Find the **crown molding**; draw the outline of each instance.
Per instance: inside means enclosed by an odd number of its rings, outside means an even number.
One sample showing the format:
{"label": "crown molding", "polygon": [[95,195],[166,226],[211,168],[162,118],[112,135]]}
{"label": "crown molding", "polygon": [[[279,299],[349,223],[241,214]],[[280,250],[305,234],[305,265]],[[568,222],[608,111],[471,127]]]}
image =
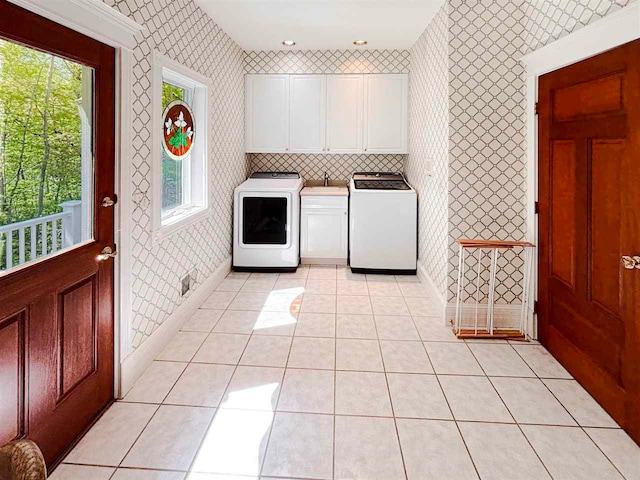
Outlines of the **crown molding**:
{"label": "crown molding", "polygon": [[603,18],[524,56],[520,60],[524,65],[528,76],[539,76],[591,57],[636,39],[640,38],[640,1],[637,1]]}
{"label": "crown molding", "polygon": [[143,26],[99,0],[8,0],[12,3],[41,16],[116,48],[123,48],[131,51],[136,45],[135,35],[143,30]]}

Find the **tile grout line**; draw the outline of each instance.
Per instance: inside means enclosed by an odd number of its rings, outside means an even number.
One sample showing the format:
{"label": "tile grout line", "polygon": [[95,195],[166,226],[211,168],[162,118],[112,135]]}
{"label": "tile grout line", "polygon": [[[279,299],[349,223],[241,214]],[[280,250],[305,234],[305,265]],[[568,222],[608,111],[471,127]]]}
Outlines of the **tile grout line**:
{"label": "tile grout line", "polygon": [[[171,392],[182,377],[184,373],[188,368],[192,360],[200,349],[204,344],[219,321],[222,316],[222,314],[216,322],[210,333],[206,336],[202,343],[194,353],[189,361],[185,362],[179,362],[177,361],[173,363],[186,363],[185,367],[162,399],[158,404],[153,414],[145,425],[129,448],[126,453],[120,461],[113,475],[117,472],[117,469],[121,467],[123,462],[126,458],[131,452],[133,448],[139,440],[148,427],[151,422],[158,412]],[[196,456],[199,449],[199,446],[197,451],[196,449]],[[180,330],[176,333],[178,333],[182,330]],[[233,298],[235,298],[236,294]],[[156,361],[155,359],[152,361]],[[215,417],[215,411],[214,414]]]}
{"label": "tile grout line", "polygon": [[[478,364],[482,370],[496,394],[513,420],[518,429],[538,459],[550,478],[554,478],[553,477],[547,466],[542,459],[539,454],[533,446],[521,426],[515,418],[511,410],[508,406],[491,380],[491,377],[488,376],[484,368],[469,345],[465,342],[467,347]],[[525,363],[535,375],[535,372]],[[514,350],[515,350],[512,345],[509,346]]]}
{"label": "tile grout line", "polygon": [[[253,331],[249,336],[249,337],[239,357],[237,362],[217,405],[215,408],[214,413],[208,423],[204,434],[198,443],[198,445],[188,467],[187,473],[191,473],[199,453],[203,446],[208,433],[210,430],[220,410],[220,405],[226,394],[237,369],[240,361],[246,350],[253,335]],[[228,308],[239,294],[240,291],[237,292],[228,304],[223,313],[212,329],[210,335],[213,334],[213,331],[225,313],[229,311]],[[242,285],[243,286],[250,277],[250,274],[245,280]],[[195,358],[195,356],[191,359]]]}
{"label": "tile grout line", "polygon": [[[564,409],[573,420],[578,428],[580,428],[583,433],[596,447],[610,463],[621,476],[624,480],[627,477],[619,470],[617,466],[592,438],[586,431],[584,426],[580,423],[564,404],[555,394],[544,381],[543,378],[539,377],[537,373],[520,354],[512,344],[512,347],[518,356],[526,363],[533,372],[535,376],[544,386],[549,392]],[[566,380],[577,382],[573,377]],[[566,426],[570,428],[576,428],[572,426]],[[549,378],[546,380],[553,380],[553,378]],[[594,401],[593,397],[591,397]]]}
{"label": "tile grout line", "polygon": [[[224,395],[228,392],[231,381],[240,364],[242,357],[246,351],[250,341],[254,335],[257,337],[267,336],[276,337],[291,337],[287,359],[285,363],[282,379],[282,385],[279,390],[273,414],[265,447],[265,455],[261,463],[260,472],[261,474],[264,467],[277,412],[287,370],[310,370],[314,370],[318,368],[300,367],[289,367],[288,363],[290,359],[294,338],[333,338],[320,336],[316,337],[296,336],[297,322],[295,323],[292,335],[266,335],[254,334],[253,330],[248,335],[244,334],[241,335],[249,337],[238,360],[235,365],[214,363],[212,362],[194,362],[193,360],[204,344],[215,332],[213,331],[218,324],[225,313],[239,310],[230,310],[229,307],[236,297],[241,293],[240,289],[234,293],[233,297],[223,312],[218,318],[209,332],[197,332],[207,334],[203,341],[198,347],[195,352],[187,362],[172,360],[154,360],[154,362],[180,363],[187,364],[170,388],[168,392],[159,403],[149,402],[128,401],[124,399],[117,401],[122,403],[154,405],[155,409],[153,413],[133,442],[117,466],[96,465],[79,463],[75,465],[83,465],[97,467],[115,468],[109,478],[113,478],[117,473],[118,469],[145,470],[153,470],[184,473],[185,471],[172,469],[141,467],[134,467],[122,466],[123,461],[130,453],[162,406],[172,406],[213,409],[210,407],[199,405],[180,405],[169,403],[165,403],[167,398],[174,390],[182,377],[191,364],[204,364],[234,366],[233,371],[227,383],[221,398],[224,399]],[[513,419],[515,423],[482,421],[468,421],[468,423],[481,423],[490,424],[517,425],[519,429],[549,475],[551,475],[547,467],[540,457],[535,449],[522,429],[520,425],[557,426],[549,424],[544,425],[533,423],[518,423],[513,416],[511,411],[502,398],[491,380],[493,377],[498,378],[535,378],[543,383],[555,400],[562,405],[564,409],[576,424],[576,426],[558,425],[568,428],[580,428],[583,432],[610,463],[621,477],[626,478],[615,464],[602,450],[591,436],[586,432],[585,427],[581,425],[566,407],[543,380],[546,379],[560,379],[556,377],[540,377],[538,374],[511,343],[507,342],[515,351],[517,355],[532,372],[535,377],[515,377],[511,375],[496,375],[489,377],[484,368],[477,358],[472,348],[473,342],[446,341],[424,340],[418,329],[414,316],[410,312],[409,315],[404,315],[400,316],[403,320],[408,316],[411,320],[418,333],[420,340],[412,340],[392,339],[388,341],[405,342],[410,342],[414,343],[419,341],[422,345],[433,371],[435,377],[441,390],[445,394],[440,381],[439,374],[435,371],[426,347],[425,342],[442,343],[464,343],[467,347],[478,364],[483,374],[474,376],[487,378],[501,401]],[[335,300],[334,329],[335,333],[333,337],[334,343],[334,365],[333,372],[334,374],[333,411],[332,415],[333,419],[333,461],[332,475],[335,479],[336,458],[335,454],[336,442],[336,417],[340,416],[347,417],[382,418],[389,418],[394,420],[395,429],[406,478],[407,474],[404,458],[404,453],[400,442],[397,422],[397,418],[404,418],[411,419],[411,417],[396,417],[395,411],[393,404],[388,377],[389,372],[387,371],[381,346],[382,341],[378,332],[378,326],[372,308],[372,314],[355,314],[353,315],[372,316],[380,353],[392,412],[391,417],[366,415],[338,415],[336,412],[337,382],[337,373],[343,370],[338,370],[337,365],[337,346],[338,334],[337,315],[338,317],[337,307],[338,295],[336,290]],[[462,439],[468,454],[477,473],[479,473],[460,429],[459,422],[455,418],[446,395],[444,395],[445,400],[452,415],[453,419],[448,421],[453,421]],[[206,437],[206,431],[196,450],[187,472],[190,472],[193,465]],[[208,425],[207,432],[209,431],[214,420],[220,408],[220,401],[218,405]],[[307,414],[311,415],[318,414],[317,412],[290,412],[283,409],[282,413]],[[256,409],[231,408],[226,410],[255,411],[265,411]],[[616,430],[620,430],[619,425],[618,428],[610,427],[592,427],[595,429]],[[443,419],[430,419],[421,417],[414,420],[437,420],[441,421]],[[444,376],[468,376],[459,374],[441,374]],[[417,372],[413,375],[432,375]],[[250,277],[250,275],[243,280],[243,286]],[[278,280],[281,276],[279,274],[274,283],[274,288]],[[250,367],[260,367],[269,368],[271,367],[256,365]],[[367,296],[371,305],[371,296],[370,292]],[[495,342],[481,342],[483,343],[497,345]],[[389,297],[382,295],[383,298],[400,298],[398,297]],[[244,293],[255,294],[261,292],[246,292]],[[365,284],[368,288],[368,280],[365,279]],[[363,340],[359,337],[355,337],[354,340]],[[344,370],[349,371],[362,372],[359,370]],[[566,379],[562,378],[561,380],[569,381],[574,379]],[[406,299],[404,295],[402,297],[406,305]],[[336,287],[339,280],[336,276]],[[307,280],[305,277],[303,280],[306,285]],[[74,465],[73,463],[63,462],[70,465]],[[317,369],[320,370],[331,371],[328,369]],[[366,373],[372,373],[370,371],[361,371]],[[289,477],[277,477],[280,478],[291,478]],[[501,342],[498,344],[502,345],[505,343]],[[204,310],[213,310],[211,309],[201,309]],[[319,279],[323,281],[328,279]],[[349,336],[344,339],[350,339]],[[322,413],[321,415],[330,415]],[[399,286],[396,280],[396,285]]]}
{"label": "tile grout line", "polygon": [[[436,417],[397,416],[394,418],[413,420],[427,420],[447,422],[451,422],[458,421],[464,423],[472,423],[494,425],[517,425],[519,423],[503,421],[475,420],[463,420],[447,419]],[[339,413],[335,416],[342,417],[352,417],[377,419],[382,418],[391,419],[395,417],[388,415],[384,415],[346,414]],[[278,410],[278,412],[286,413],[328,416],[332,416],[333,413],[293,410]],[[572,429],[576,429],[579,427],[563,424],[544,424],[523,422],[518,425],[532,426],[553,427],[560,427]],[[269,412],[266,410],[257,408],[221,407],[220,410],[246,411],[255,412]],[[210,407],[195,405],[173,404],[166,404],[172,406],[205,409],[218,409],[215,407]],[[103,465],[87,463],[73,462],[62,462],[66,464],[91,465],[97,466],[114,467],[114,465]],[[622,429],[602,427],[588,427],[597,430],[603,430],[622,431]],[[358,373],[379,374],[385,372],[378,372],[367,371]],[[148,468],[146,467],[125,467],[123,468]],[[144,405],[151,405],[160,406],[159,404],[142,404]],[[124,403],[130,403],[141,404],[133,402],[121,402]],[[264,367],[273,369],[275,367]]]}
{"label": "tile grout line", "polygon": [[[337,342],[338,336],[337,328],[338,330],[337,319],[338,318],[337,295],[336,294],[336,313],[334,317],[334,358],[333,381],[333,413],[332,417],[333,423],[333,435],[332,458],[332,479],[335,479],[336,475],[336,402],[337,380]],[[337,278],[336,280],[336,292],[337,290]]]}
{"label": "tile grout line", "polygon": [[[396,435],[396,438],[399,450],[405,479],[408,479],[408,475],[401,442],[393,403],[388,377],[380,340],[377,323],[375,319],[375,313],[373,317],[374,328],[376,332],[377,342],[382,365],[383,372],[387,389],[387,393],[389,397],[390,406]],[[373,310],[373,304],[370,297],[369,298]]]}
{"label": "tile grout line", "polygon": [[[478,468],[475,461],[472,456],[468,446],[467,442],[464,437],[452,409],[448,398],[443,388],[438,375],[429,355],[425,342],[421,342],[424,350],[435,376],[436,380],[451,414],[452,420],[461,439],[476,474],[479,480],[481,477]],[[415,321],[412,316],[412,319],[415,327],[417,328]]]}
{"label": "tile grout line", "polygon": [[[180,379],[191,363],[191,361],[187,362],[174,362],[177,363],[187,363],[187,364],[171,387],[167,393],[160,402],[159,404],[155,404],[156,408],[153,414],[142,429],[130,446],[125,454],[120,461],[113,473],[109,478],[113,478],[117,472],[118,469],[122,467],[122,464],[133,448],[139,440],[144,432],[147,428],[162,406],[164,401],[168,396]],[[222,316],[221,314],[218,319],[207,336],[191,358],[193,359],[202,346],[206,341],[209,337]],[[232,302],[236,295],[237,297],[237,292],[231,300]],[[200,444],[196,452],[196,456],[200,446]],[[124,401],[127,395],[122,400]],[[140,403],[146,403],[145,401]],[[226,308],[224,311],[226,312]],[[152,361],[156,361],[155,359]]]}
{"label": "tile grout line", "polygon": [[[265,465],[272,433],[274,428],[280,399],[284,385],[285,378],[295,336],[295,332],[298,325],[298,318],[297,316],[290,342],[286,361],[283,370],[281,382],[273,409],[273,417],[272,417],[265,445],[264,453],[264,457],[260,463],[260,466],[258,472],[258,477],[262,476],[263,470]],[[301,314],[302,304],[304,300],[305,291],[301,294],[300,305],[297,315]],[[305,280],[305,286],[307,281]]]}

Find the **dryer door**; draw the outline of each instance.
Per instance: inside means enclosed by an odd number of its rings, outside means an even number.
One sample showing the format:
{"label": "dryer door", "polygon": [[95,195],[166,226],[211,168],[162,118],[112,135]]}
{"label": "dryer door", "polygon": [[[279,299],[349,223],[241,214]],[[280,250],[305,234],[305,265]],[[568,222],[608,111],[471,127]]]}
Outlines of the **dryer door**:
{"label": "dryer door", "polygon": [[241,194],[240,199],[241,203],[239,212],[241,216],[240,242],[243,247],[258,247],[289,248],[291,241],[291,195],[287,193],[272,193],[264,192],[256,193],[246,192]]}

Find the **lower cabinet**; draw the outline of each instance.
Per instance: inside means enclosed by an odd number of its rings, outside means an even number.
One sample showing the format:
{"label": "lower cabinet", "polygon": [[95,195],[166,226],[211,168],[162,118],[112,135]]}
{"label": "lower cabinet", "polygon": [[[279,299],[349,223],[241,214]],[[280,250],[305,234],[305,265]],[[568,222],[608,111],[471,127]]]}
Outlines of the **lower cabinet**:
{"label": "lower cabinet", "polygon": [[347,264],[348,248],[348,196],[303,196],[301,208],[301,262],[308,264]]}

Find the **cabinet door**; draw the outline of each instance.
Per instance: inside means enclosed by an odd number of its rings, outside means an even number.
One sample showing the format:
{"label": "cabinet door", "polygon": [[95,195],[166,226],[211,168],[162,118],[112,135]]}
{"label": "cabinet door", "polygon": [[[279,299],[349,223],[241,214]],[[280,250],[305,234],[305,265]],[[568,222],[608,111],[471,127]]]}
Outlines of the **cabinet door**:
{"label": "cabinet door", "polygon": [[301,242],[301,257],[312,258],[343,259],[347,259],[347,248],[348,228],[347,213],[346,209],[302,209]]}
{"label": "cabinet door", "polygon": [[327,151],[331,153],[362,153],[363,95],[363,75],[328,75],[327,80]]}
{"label": "cabinet door", "polygon": [[396,153],[403,154],[407,153],[408,107],[408,76],[404,74],[365,75],[364,138],[364,152],[369,153]]}
{"label": "cabinet door", "polygon": [[245,111],[246,121],[246,152],[280,153],[287,152],[289,147],[289,75],[246,75],[246,107]]}
{"label": "cabinet door", "polygon": [[326,75],[290,75],[290,115],[289,120],[290,130],[290,143],[289,147],[291,152],[308,153],[322,153],[325,149],[326,101]]}

